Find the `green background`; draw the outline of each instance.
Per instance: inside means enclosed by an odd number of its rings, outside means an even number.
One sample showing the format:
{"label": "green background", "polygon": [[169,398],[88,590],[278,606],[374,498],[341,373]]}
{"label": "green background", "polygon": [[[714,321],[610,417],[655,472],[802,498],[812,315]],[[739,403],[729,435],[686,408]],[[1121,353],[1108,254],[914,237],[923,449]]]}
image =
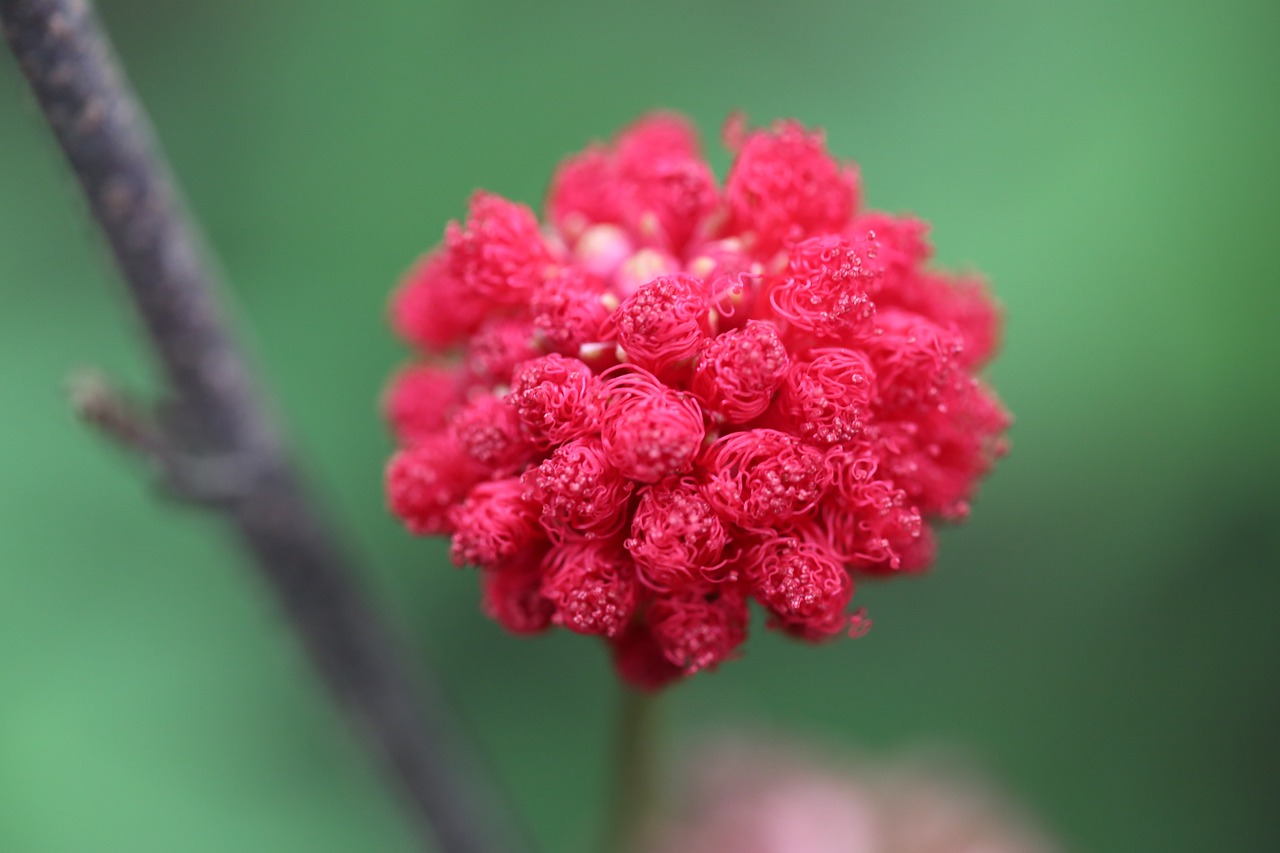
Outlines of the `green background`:
{"label": "green background", "polygon": [[[114,0],[104,14],[231,281],[234,312],[319,482],[363,555],[366,581],[412,644],[435,660],[467,720],[546,851],[566,850],[590,837],[602,803],[613,687],[601,649],[575,636],[514,640],[478,614],[476,578],[447,567],[441,544],[408,538],[384,512],[380,476],[389,445],[374,405],[383,381],[403,354],[384,327],[385,299],[397,275],[481,186],[536,205],[557,160],[657,105],[688,111],[709,139],[721,174],[728,160],[713,142],[725,114],[740,107],[757,123],[788,115],[826,128],[833,151],[861,163],[870,204],[930,218],[941,261],[988,272],[1008,313],[1006,345],[990,376],[1016,416],[1012,454],[986,484],[970,524],[944,534],[940,562],[929,577],[861,589],[877,625],[866,639],[811,649],[759,634],[742,660],[675,690],[663,700],[673,742],[689,743],[744,725],[833,741],[879,756],[932,744],[958,744],[1071,848],[1087,851],[1279,850],[1280,684],[1277,373],[1275,253],[1280,215],[1280,8],[1273,3],[752,2],[544,3],[307,2]],[[306,668],[272,607],[218,526],[198,514],[160,503],[133,467],[69,416],[62,389],[71,369],[92,364],[144,391],[156,383],[102,248],[11,62],[0,62],[0,849],[7,851],[412,850],[411,832]]]}

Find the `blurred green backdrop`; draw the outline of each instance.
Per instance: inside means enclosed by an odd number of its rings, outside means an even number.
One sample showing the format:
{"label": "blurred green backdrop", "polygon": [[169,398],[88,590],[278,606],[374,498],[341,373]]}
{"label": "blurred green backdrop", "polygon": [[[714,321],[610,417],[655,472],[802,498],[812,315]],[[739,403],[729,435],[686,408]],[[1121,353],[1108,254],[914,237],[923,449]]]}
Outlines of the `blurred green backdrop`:
{"label": "blurred green backdrop", "polygon": [[[558,159],[658,105],[688,111],[713,143],[722,118],[737,107],[759,122],[786,115],[826,128],[833,151],[861,162],[870,204],[930,218],[941,261],[987,271],[1008,311],[1007,343],[992,378],[1017,417],[1013,452],[987,484],[970,524],[945,534],[940,563],[927,579],[862,589],[877,626],[866,639],[810,649],[758,635],[743,659],[666,697],[673,738],[693,739],[743,723],[834,739],[880,755],[923,743],[961,744],[1072,848],[1090,851],[1277,850],[1280,697],[1277,373],[1275,251],[1280,212],[1280,8],[1274,3],[679,2],[498,4],[110,0],[103,12],[233,284],[238,318],[322,486],[367,559],[367,580],[413,643],[436,661],[469,722],[547,851],[562,851],[588,837],[600,807],[613,693],[603,653],[578,637],[512,640],[477,613],[475,577],[448,569],[440,544],[411,540],[384,512],[379,475],[389,447],[373,403],[401,352],[383,326],[389,287],[479,185],[536,205]],[[155,384],[112,273],[51,142],[7,56],[0,67],[0,843],[4,851],[411,850],[413,838],[218,527],[196,514],[160,504],[128,464],[69,417],[62,386],[73,367],[95,364],[144,390]]]}

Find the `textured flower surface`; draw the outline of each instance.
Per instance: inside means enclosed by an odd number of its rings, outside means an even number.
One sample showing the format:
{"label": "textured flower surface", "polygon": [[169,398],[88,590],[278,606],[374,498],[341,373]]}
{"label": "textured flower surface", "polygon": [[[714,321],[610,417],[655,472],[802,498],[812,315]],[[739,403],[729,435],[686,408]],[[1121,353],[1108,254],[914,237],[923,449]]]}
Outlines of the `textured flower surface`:
{"label": "textured flower surface", "polygon": [[526,206],[477,192],[465,222],[449,224],[442,243],[412,267],[392,299],[392,325],[418,354],[392,381],[383,404],[400,447],[387,466],[388,504],[414,534],[450,535],[454,562],[481,570],[484,611],[514,633],[534,633],[555,626],[604,638],[624,680],[651,690],[731,658],[746,638],[752,600],[767,614],[766,626],[809,642],[863,633],[870,623],[852,604],[856,580],[922,571],[933,561],[933,523],[964,519],[978,482],[1003,452],[1010,417],[976,374],[997,347],[999,315],[981,280],[933,269],[924,222],[862,209],[858,171],[828,155],[823,136],[787,120],[757,131],[729,121],[724,138],[737,157],[719,188],[689,125],[678,116],[657,113],[562,163],[551,183],[544,226]]}

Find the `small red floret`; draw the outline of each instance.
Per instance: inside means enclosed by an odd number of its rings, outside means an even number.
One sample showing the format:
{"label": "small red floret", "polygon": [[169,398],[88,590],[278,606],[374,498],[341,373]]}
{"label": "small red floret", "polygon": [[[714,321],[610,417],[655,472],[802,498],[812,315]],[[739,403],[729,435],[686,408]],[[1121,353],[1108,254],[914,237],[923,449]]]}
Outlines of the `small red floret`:
{"label": "small red floret", "polygon": [[602,402],[601,384],[589,367],[577,359],[552,354],[522,363],[515,369],[507,401],[512,407],[531,440],[540,448],[548,448],[572,439],[598,432]]}
{"label": "small red floret", "polygon": [[759,417],[768,408],[790,365],[789,355],[778,334],[776,325],[767,321],[750,320],[743,328],[731,330],[710,341],[701,354],[692,381],[692,389],[708,408],[729,423],[742,424]]}
{"label": "small red floret", "polygon": [[446,232],[448,270],[470,293],[490,304],[512,305],[524,300],[543,282],[551,271],[553,259],[538,227],[536,217],[529,209],[492,194],[479,192],[472,198],[470,215],[465,225],[451,223]]}
{"label": "small red floret", "polygon": [[542,536],[538,523],[538,507],[528,500],[525,487],[518,479],[510,478],[479,483],[469,494],[465,500],[450,512],[450,521],[454,532],[451,549],[451,558],[456,565],[494,568],[517,558]]}
{"label": "small red floret", "polygon": [[437,353],[459,344],[480,325],[489,309],[485,302],[449,272],[447,259],[443,253],[435,252],[422,257],[402,281],[391,302],[391,319],[393,327],[404,340],[427,353]]}
{"label": "small red floret", "polygon": [[841,633],[849,623],[847,608],[853,594],[853,584],[849,574],[833,555],[816,545],[787,536],[770,539],[753,549],[746,561],[745,575],[754,596],[769,610],[777,625],[787,632],[807,640],[816,641]]}
{"label": "small red floret", "polygon": [[541,552],[535,551],[522,555],[496,568],[482,572],[482,611],[512,633],[526,635],[539,633],[551,626],[555,610],[554,604],[542,594]]}
{"label": "small red floret", "polygon": [[725,587],[714,590],[689,589],[655,598],[647,613],[647,620],[654,639],[668,661],[688,675],[703,670],[712,669],[729,658],[746,637],[749,616],[745,601],[735,589]]}
{"label": "small red floret", "polygon": [[761,257],[769,257],[789,239],[798,236],[839,231],[849,221],[858,203],[858,176],[855,168],[842,166],[829,156],[822,133],[809,133],[796,122],[776,123],[772,129],[751,132],[744,139],[727,179],[725,191],[730,213],[729,232],[750,235]]}
{"label": "small red floret", "polygon": [[608,293],[604,282],[597,276],[575,267],[565,267],[543,285],[532,297],[530,307],[535,331],[552,351],[576,357],[583,346],[600,340],[601,329],[610,314],[610,302],[617,303]]}
{"label": "small red floret", "polygon": [[720,439],[708,448],[701,462],[704,480],[704,493],[722,516],[743,528],[766,530],[787,522],[813,508],[824,494],[831,480],[831,475],[824,452],[786,433],[770,429],[754,429],[730,434]]}
{"label": "small red floret", "polygon": [[803,240],[791,249],[787,270],[783,282],[770,293],[771,304],[777,314],[795,328],[822,338],[846,339],[851,335],[864,335],[870,332],[875,310],[872,298],[880,288],[884,273],[879,259],[880,247],[872,235],[864,235],[856,241],[830,235]]}
{"label": "small red floret", "polygon": [[701,280],[689,275],[669,275],[656,278],[641,287],[621,304],[614,317],[618,343],[629,361],[657,373],[695,356],[712,334],[712,309],[708,291]]}
{"label": "small red floret", "polygon": [[703,413],[691,396],[670,390],[650,375],[640,373],[621,373],[613,376],[605,384],[606,403],[601,420],[603,445],[610,462],[625,475],[639,482],[656,482],[668,476],[686,472],[699,452],[705,435]]}
{"label": "small red floret", "polygon": [[722,556],[728,541],[728,533],[720,518],[691,479],[669,481],[642,489],[632,522],[631,535],[624,544],[638,565],[641,580],[652,589],[661,591],[704,582],[723,562]]}
{"label": "small red floret", "polygon": [[399,451],[390,460],[386,472],[386,486],[390,507],[412,532],[420,535],[449,533],[453,530],[449,518],[452,507],[463,499],[482,476],[482,471],[461,451],[456,442],[446,435],[437,435]]}
{"label": "small red floret", "polygon": [[536,453],[522,429],[522,424],[515,410],[509,403],[490,394],[479,394],[452,416],[450,431],[459,449],[478,465],[491,472],[500,473],[519,471]]}
{"label": "small red floret", "polygon": [[451,415],[460,401],[462,388],[460,378],[456,370],[434,365],[416,364],[402,369],[392,380],[384,396],[383,406],[385,415],[396,437],[402,444],[411,445],[445,430]]}
{"label": "small red floret", "polygon": [[537,342],[536,330],[529,320],[503,317],[491,321],[483,325],[472,338],[465,359],[466,374],[471,383],[489,388],[505,385],[511,382],[514,369],[522,363],[541,355]]}
{"label": "small red floret", "polygon": [[801,437],[820,445],[831,445],[858,439],[871,415],[871,404],[875,397],[875,379],[870,360],[862,351],[836,348],[813,351],[811,360],[793,364],[783,383],[779,403],[779,410],[789,426]]}
{"label": "small red floret", "polygon": [[614,637],[625,629],[637,608],[638,594],[635,564],[617,545],[596,540],[566,542],[553,548],[544,561],[543,595],[556,606],[553,622],[577,633]]}
{"label": "small red floret", "polygon": [[626,521],[625,509],[634,487],[631,481],[607,461],[603,448],[596,439],[577,439],[561,446],[535,468],[529,470],[524,477],[533,498],[541,507],[541,522],[552,539],[609,537],[622,529]]}

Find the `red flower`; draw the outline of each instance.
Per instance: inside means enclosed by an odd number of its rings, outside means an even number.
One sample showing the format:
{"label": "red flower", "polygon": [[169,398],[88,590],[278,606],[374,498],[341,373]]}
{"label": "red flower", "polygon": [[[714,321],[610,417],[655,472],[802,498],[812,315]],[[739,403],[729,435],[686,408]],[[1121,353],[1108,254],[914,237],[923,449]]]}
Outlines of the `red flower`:
{"label": "red flower", "polygon": [[535,634],[547,629],[552,623],[555,610],[554,604],[542,594],[541,552],[535,550],[520,555],[498,566],[482,572],[482,608],[484,613],[514,634]]}
{"label": "red flower", "polygon": [[692,480],[669,481],[642,489],[632,522],[631,535],[625,542],[625,546],[635,560],[641,581],[651,588],[660,591],[697,584],[709,578],[709,572],[723,563],[722,556],[729,538],[725,525]]}
{"label": "red flower", "polygon": [[521,556],[541,535],[537,522],[538,507],[526,498],[526,489],[517,478],[482,482],[474,488],[463,502],[452,509],[450,519],[454,532],[451,549],[451,556],[455,564],[491,568],[496,568]]}
{"label": "red flower", "polygon": [[592,540],[565,543],[549,552],[544,563],[543,595],[556,606],[553,622],[577,633],[615,637],[627,627],[636,609],[638,598],[635,568],[629,557],[614,544]]}
{"label": "red flower", "polygon": [[515,369],[522,363],[541,355],[537,345],[535,328],[529,320],[521,318],[499,318],[486,323],[473,335],[468,346],[464,365],[470,383],[489,387],[511,383]]}
{"label": "red flower", "polygon": [[446,232],[448,271],[472,293],[491,304],[506,305],[527,302],[528,297],[547,276],[552,266],[551,254],[539,230],[536,217],[528,208],[484,192],[477,192],[472,199],[470,215],[464,227],[452,222]]}
{"label": "red flower", "polygon": [[824,452],[787,433],[769,429],[752,429],[726,435],[710,446],[701,462],[705,493],[722,517],[745,529],[771,529],[811,510],[822,497],[831,479]]}
{"label": "red flower", "polygon": [[553,222],[570,244],[590,234],[592,225],[611,224],[623,226],[635,239],[635,244],[652,246],[679,255],[704,226],[721,203],[713,174],[701,157],[696,133],[681,116],[655,113],[624,131],[614,148],[593,147],[566,162],[553,180],[548,204]]}
{"label": "red flower", "polygon": [[521,470],[535,455],[535,450],[522,430],[522,425],[516,410],[508,403],[490,394],[479,394],[453,414],[448,427],[460,450],[478,465],[496,474]]}
{"label": "red flower", "polygon": [[440,352],[459,343],[476,330],[490,309],[479,296],[465,287],[464,283],[450,273],[447,260],[442,253],[433,252],[421,257],[403,279],[391,302],[391,318],[394,329],[407,342],[429,353]]}
{"label": "red flower", "polygon": [[851,569],[878,574],[923,568],[918,558],[928,551],[931,559],[931,545],[921,541],[926,532],[919,507],[909,499],[906,492],[878,474],[879,457],[864,447],[855,446],[833,453],[830,457],[834,474],[833,495],[820,507],[816,520],[825,533],[824,541]]}
{"label": "red flower", "polygon": [[463,500],[474,485],[482,479],[483,471],[465,454],[451,436],[442,432],[399,451],[391,459],[385,472],[389,505],[412,532],[420,534],[441,534],[453,532],[449,516],[453,506]]}
{"label": "red flower", "polygon": [[749,616],[745,600],[730,584],[710,589],[692,587],[657,597],[648,609],[647,620],[655,641],[667,660],[688,675],[707,669],[712,669],[729,658],[746,637],[747,623]]}
{"label": "red flower", "polygon": [[539,447],[550,448],[577,437],[598,433],[602,392],[600,383],[587,365],[576,359],[551,354],[521,364],[514,372],[509,393],[506,398],[533,442]]}
{"label": "red flower", "polygon": [[832,236],[815,237],[800,242],[790,249],[786,274],[781,284],[771,291],[770,300],[774,311],[796,329],[824,338],[843,340],[852,334],[865,334],[871,331],[875,307],[871,298],[880,288],[884,275],[879,259],[880,247],[872,234],[853,240]]}
{"label": "red flower", "polygon": [[441,366],[422,364],[415,364],[402,369],[392,380],[384,396],[383,405],[384,412],[398,440],[405,445],[411,445],[447,428],[451,414],[460,401],[461,387],[456,372]]}
{"label": "red flower", "polygon": [[789,238],[836,233],[848,224],[857,207],[859,191],[857,170],[851,166],[839,164],[827,154],[822,133],[808,133],[796,122],[780,121],[770,130],[751,131],[742,140],[726,182],[726,193],[730,214],[729,231],[749,237],[760,257],[771,257]]}
{"label": "red flower", "polygon": [[594,439],[578,439],[560,446],[536,467],[526,472],[525,479],[532,497],[541,507],[542,524],[552,539],[609,537],[621,530],[626,522],[626,507],[634,486],[626,477],[609,463],[599,442]]}
{"label": "red flower", "polygon": [[651,375],[641,371],[627,372],[614,371],[605,383],[607,400],[601,420],[604,449],[611,463],[627,476],[639,482],[656,482],[670,475],[688,472],[701,447],[705,434],[703,413],[691,396],[671,390]]}
{"label": "red flower", "polygon": [[777,411],[798,435],[819,445],[841,444],[858,438],[871,415],[871,404],[875,396],[874,372],[869,358],[863,351],[847,348],[829,348],[812,351],[810,360],[793,364],[784,381]]}
{"label": "red flower", "polygon": [[620,305],[612,319],[617,341],[628,361],[656,372],[661,372],[693,357],[703,348],[712,335],[712,307],[708,290],[701,279],[682,274],[657,277],[642,285]]}
{"label": "red flower", "polygon": [[756,547],[748,556],[744,573],[753,595],[770,611],[775,625],[801,638],[817,641],[841,632],[849,622],[847,608],[853,594],[853,582],[842,564],[827,549],[792,537],[775,537]]}
{"label": "red flower", "polygon": [[709,341],[698,360],[692,382],[692,389],[709,411],[734,424],[746,423],[765,413],[788,370],[790,362],[789,355],[778,334],[776,325],[768,321],[750,320],[743,328],[731,330]]}
{"label": "red flower", "polygon": [[578,267],[564,267],[533,294],[530,305],[534,328],[550,351],[578,357],[582,347],[600,339],[600,329],[618,303],[616,298],[609,293],[603,281],[594,274]]}
{"label": "red flower", "polygon": [[828,155],[823,137],[790,121],[751,131],[732,121],[725,134],[737,157],[719,190],[688,122],[667,114],[649,117],[561,164],[548,194],[545,229],[527,207],[477,192],[465,223],[448,226],[443,246],[427,255],[404,280],[392,302],[394,328],[427,359],[396,375],[383,404],[401,448],[387,465],[387,501],[414,533],[451,535],[453,561],[482,570],[484,612],[514,633],[532,633],[553,626],[605,638],[621,678],[650,690],[731,659],[746,638],[751,599],[768,612],[767,626],[807,641],[864,632],[871,622],[851,605],[855,578],[921,571],[933,561],[936,521],[963,519],[979,481],[1006,450],[1007,411],[973,372],[990,358],[998,341],[999,313],[980,281],[932,270],[925,222],[859,208],[858,172]]}

